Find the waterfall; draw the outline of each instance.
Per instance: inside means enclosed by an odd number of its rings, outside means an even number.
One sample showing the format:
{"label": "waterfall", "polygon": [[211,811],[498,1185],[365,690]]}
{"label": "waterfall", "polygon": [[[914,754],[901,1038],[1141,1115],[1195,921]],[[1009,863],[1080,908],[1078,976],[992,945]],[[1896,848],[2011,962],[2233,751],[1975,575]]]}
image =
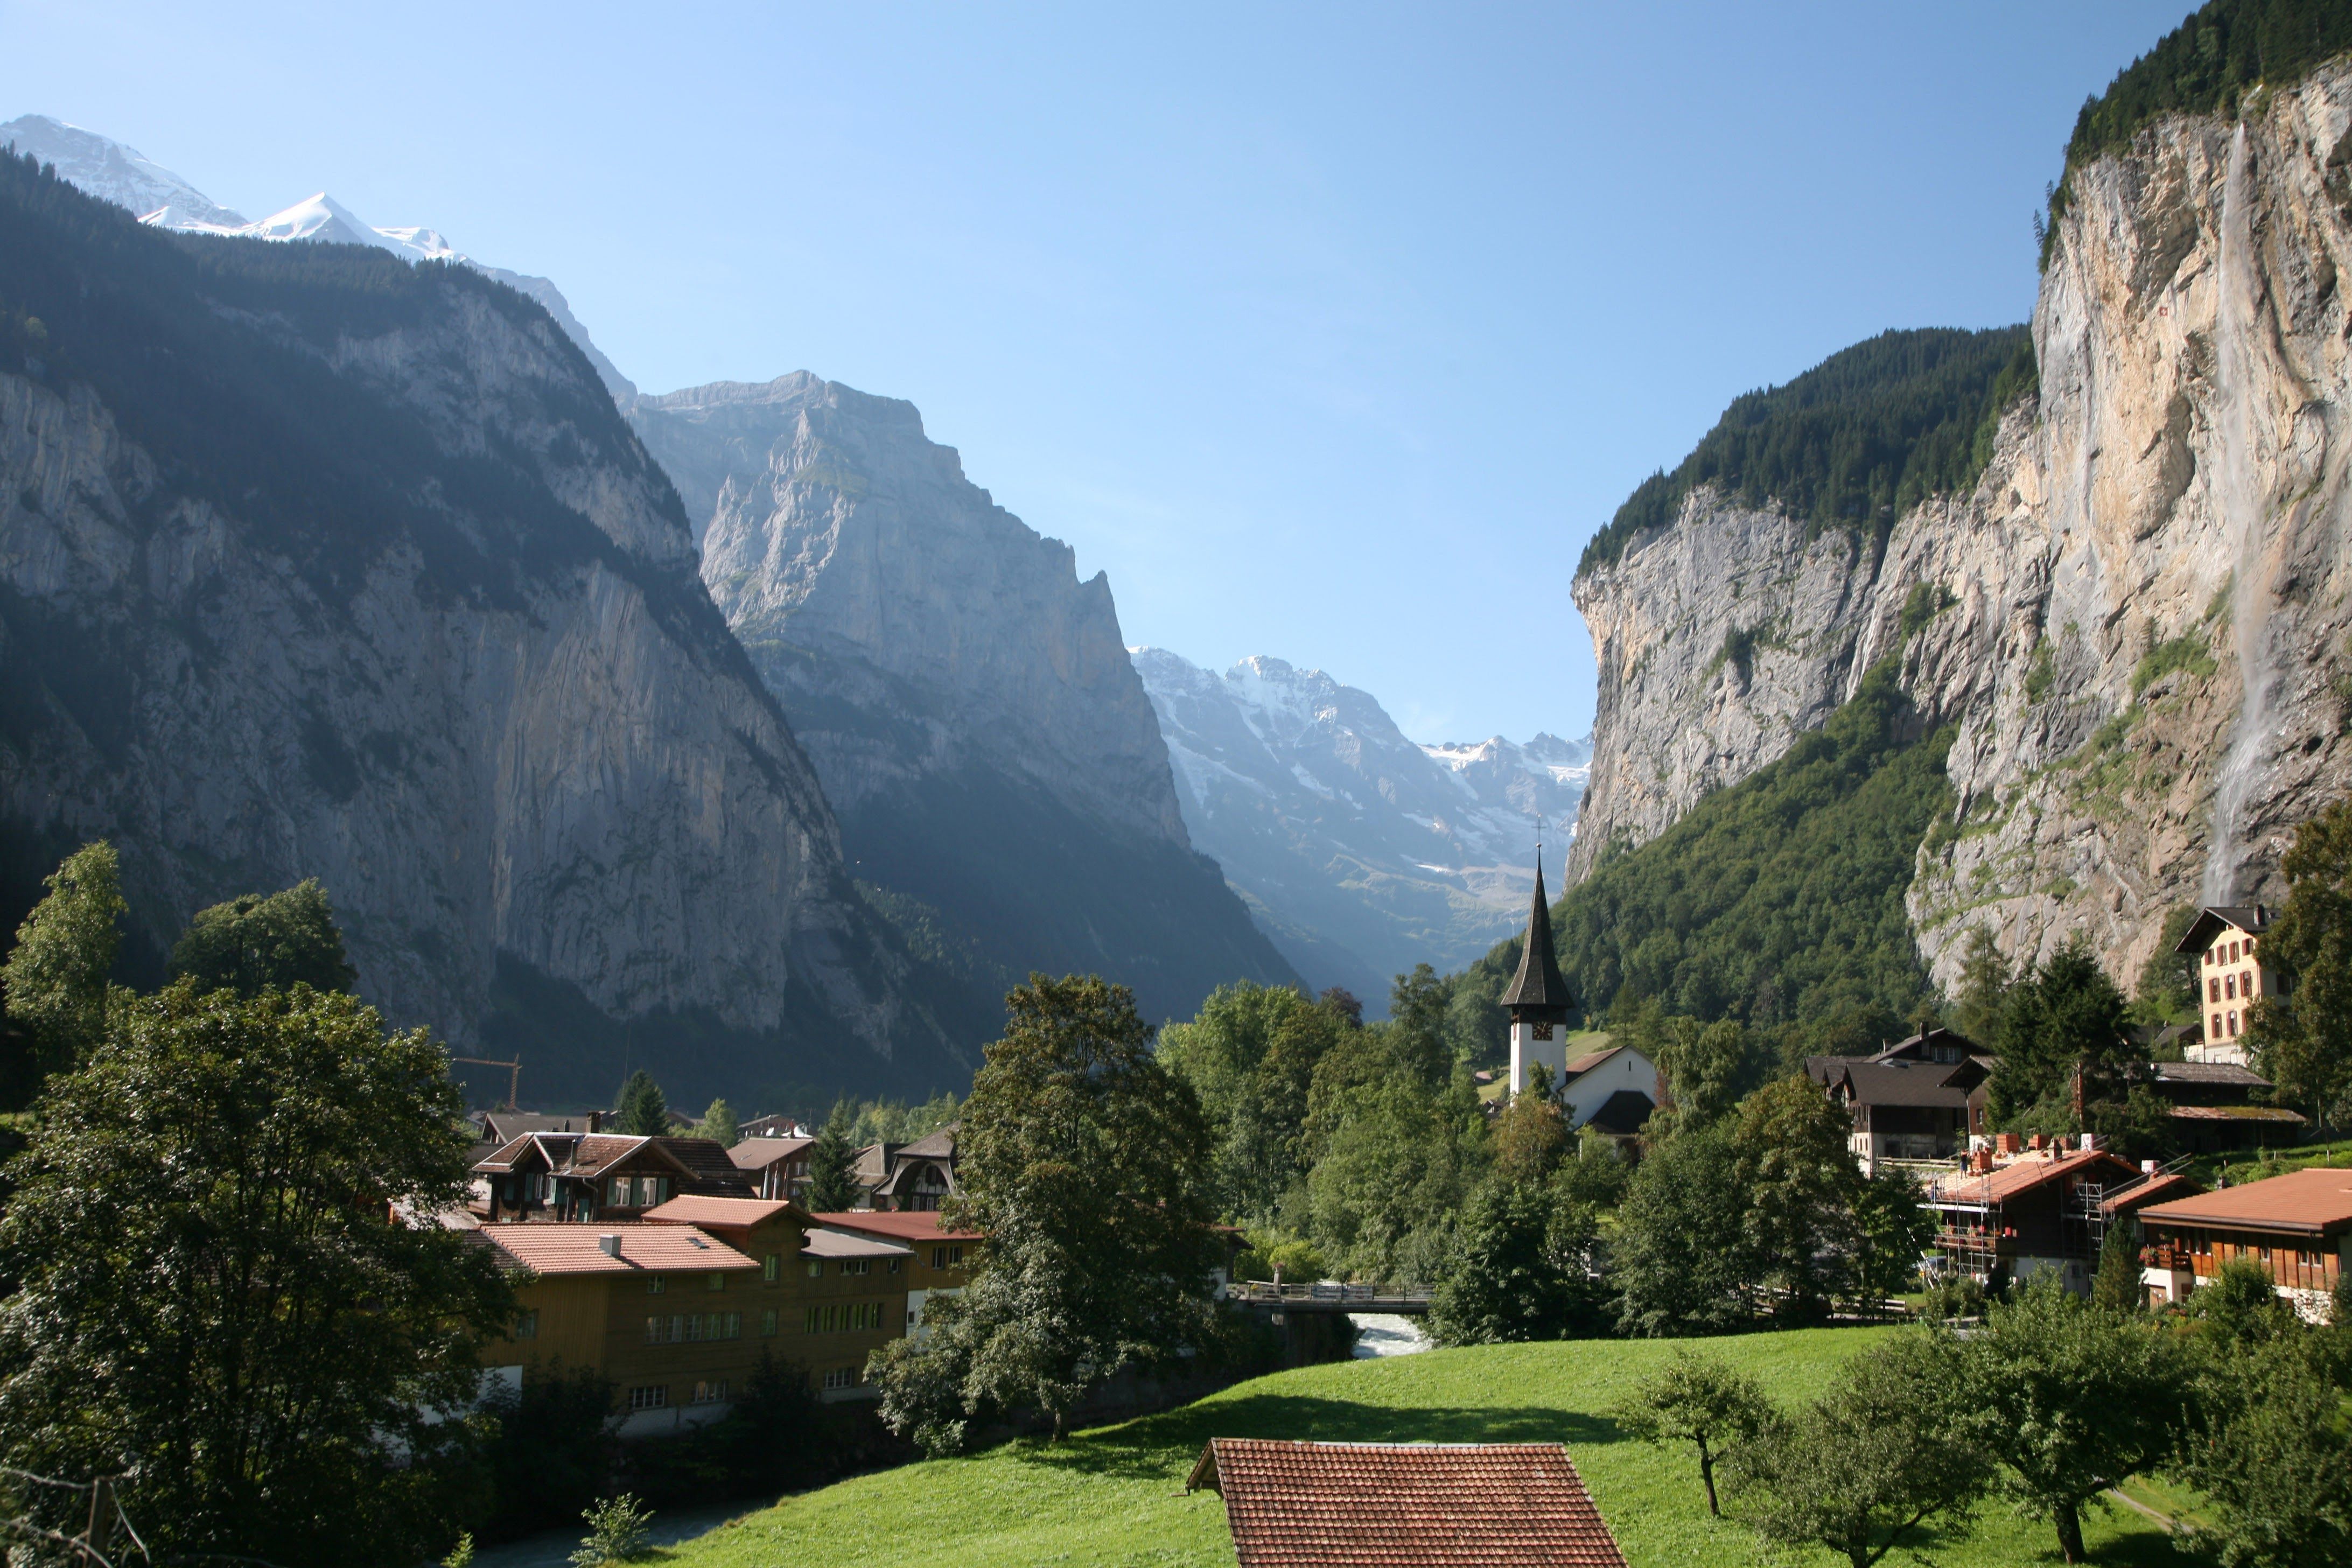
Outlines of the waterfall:
{"label": "waterfall", "polygon": [[2236,543],[2232,591],[2232,636],[2242,679],[2242,698],[2232,738],[2217,785],[2213,820],[2202,884],[2203,903],[2228,904],[2237,892],[2238,848],[2247,803],[2263,764],[2273,679],[2267,640],[2268,584],[2263,569],[2265,520],[2253,458],[2256,285],[2246,192],[2248,153],[2243,122],[2233,133],[2224,188],[2217,274],[2216,384],[2213,414],[2218,450],[2214,479],[2215,499],[2226,531]]}

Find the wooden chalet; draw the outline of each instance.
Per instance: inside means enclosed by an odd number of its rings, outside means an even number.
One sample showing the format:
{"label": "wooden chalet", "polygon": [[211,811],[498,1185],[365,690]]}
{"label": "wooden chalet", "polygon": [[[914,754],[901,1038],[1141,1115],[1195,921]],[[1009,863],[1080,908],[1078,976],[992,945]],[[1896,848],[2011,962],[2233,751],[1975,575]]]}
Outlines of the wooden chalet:
{"label": "wooden chalet", "polygon": [[788,1198],[797,1202],[805,1198],[811,1181],[808,1152],[816,1141],[811,1136],[744,1138],[727,1151],[730,1160],[753,1184],[754,1195],[765,1199]]}
{"label": "wooden chalet", "polygon": [[812,1217],[824,1228],[907,1247],[911,1251],[907,1265],[907,1330],[910,1336],[920,1334],[925,1304],[932,1294],[960,1290],[966,1283],[982,1237],[980,1232],[947,1227],[935,1209],[907,1211],[856,1211],[818,1214]]}
{"label": "wooden chalet", "polygon": [[2159,1096],[2171,1103],[2170,1118],[2180,1148],[2193,1153],[2237,1151],[2299,1142],[2308,1123],[2303,1115],[2286,1107],[2255,1103],[2255,1096],[2267,1093],[2273,1086],[2247,1067],[2232,1061],[2192,1061],[2148,1063],[2146,1082]]}
{"label": "wooden chalet", "polygon": [[495,1225],[525,1221],[593,1223],[633,1219],[680,1194],[752,1196],[752,1185],[717,1142],[700,1138],[590,1133],[530,1132],[516,1139],[475,1163],[475,1209],[481,1220]]}
{"label": "wooden chalet", "polygon": [[2269,1273],[2276,1291],[2314,1321],[2326,1318],[2329,1295],[2352,1268],[2352,1170],[2320,1168],[2305,1170],[2147,1206],[2138,1214],[2144,1239],[2143,1282],[2150,1301],[2181,1300],[2210,1279],[2232,1259],[2252,1260]]}
{"label": "wooden chalet", "polygon": [[1881,1161],[1945,1161],[1967,1153],[1971,1136],[1986,1132],[1988,1086],[1995,1060],[1950,1030],[1934,1028],[1906,1038],[1869,1057],[1815,1056],[1806,1059],[1806,1073],[1850,1112],[1853,1127],[1849,1144],[1865,1171],[1874,1172]]}
{"label": "wooden chalet", "polygon": [[[2103,1205],[2109,1193],[2140,1183],[2145,1173],[2109,1152],[2055,1144],[2045,1149],[2036,1138],[2033,1148],[2009,1158],[1982,1149],[1970,1156],[1967,1168],[1931,1182],[1925,1199],[1938,1219],[1935,1247],[1941,1268],[1990,1284],[1997,1276],[2021,1283],[2046,1272],[2055,1272],[2068,1289],[2087,1291],[2111,1216]],[[2001,1134],[1998,1142],[2003,1153],[2015,1146],[2014,1135]]]}

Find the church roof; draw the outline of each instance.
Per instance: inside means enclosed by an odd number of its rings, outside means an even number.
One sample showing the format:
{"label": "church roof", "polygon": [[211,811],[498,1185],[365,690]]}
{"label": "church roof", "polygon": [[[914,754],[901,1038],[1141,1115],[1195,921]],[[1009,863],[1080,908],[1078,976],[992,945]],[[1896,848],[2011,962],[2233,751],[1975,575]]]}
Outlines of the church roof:
{"label": "church roof", "polygon": [[1562,1016],[1573,1004],[1570,990],[1559,970],[1555,952],[1540,860],[1537,870],[1526,942],[1517,973],[1499,1000],[1505,1007],[1516,1010],[1542,1011]]}

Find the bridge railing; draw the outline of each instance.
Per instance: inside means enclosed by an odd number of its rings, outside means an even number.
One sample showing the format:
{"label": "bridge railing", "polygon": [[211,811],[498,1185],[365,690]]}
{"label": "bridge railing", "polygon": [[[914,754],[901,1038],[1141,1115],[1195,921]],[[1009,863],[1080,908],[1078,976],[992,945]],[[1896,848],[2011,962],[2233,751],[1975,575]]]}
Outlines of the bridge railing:
{"label": "bridge railing", "polygon": [[1374,1307],[1387,1303],[1425,1305],[1431,1300],[1429,1287],[1398,1283],[1349,1283],[1325,1282],[1274,1284],[1263,1281],[1236,1281],[1228,1287],[1227,1299],[1249,1304],[1280,1305],[1289,1303]]}

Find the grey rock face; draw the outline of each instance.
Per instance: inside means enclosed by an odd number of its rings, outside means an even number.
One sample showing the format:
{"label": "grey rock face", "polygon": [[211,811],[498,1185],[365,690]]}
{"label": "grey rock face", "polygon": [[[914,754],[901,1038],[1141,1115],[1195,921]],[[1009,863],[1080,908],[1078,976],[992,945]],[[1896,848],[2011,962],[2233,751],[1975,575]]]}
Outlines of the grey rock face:
{"label": "grey rock face", "polygon": [[[385,443],[355,461],[435,527],[361,542],[335,514],[289,517],[266,491],[218,502],[176,476],[206,471],[207,453],[152,448],[131,437],[97,388],[32,363],[0,363],[0,658],[12,696],[0,722],[0,816],[42,854],[104,835],[121,849],[140,945],[159,953],[200,906],[318,875],[343,921],[363,993],[399,1025],[426,1025],[458,1045],[522,1050],[525,1096],[554,1101],[600,1098],[628,1065],[652,1066],[681,1100],[811,1084],[922,1084],[944,1047],[910,999],[908,972],[849,890],[835,824],[812,768],[701,591],[690,534],[671,489],[545,313],[462,276],[430,282],[414,313],[300,333],[261,313],[241,329],[287,363],[325,365]],[[516,511],[478,510],[443,477],[491,471]],[[278,440],[264,394],[251,439]],[[473,468],[403,468],[418,455]]]}
{"label": "grey rock face", "polygon": [[[2278,860],[2294,828],[2352,784],[2352,647],[2347,647],[2352,532],[2345,515],[2352,319],[2338,274],[2352,259],[2352,71],[2339,64],[2256,102],[2243,128],[2179,115],[2143,132],[2129,152],[2078,171],[2034,315],[2040,399],[2006,419],[1992,460],[1972,493],[1927,502],[1899,521],[1878,559],[1835,534],[1806,542],[1789,520],[1694,496],[1679,521],[1576,584],[1602,667],[1595,764],[1580,857],[1614,834],[1645,840],[1712,787],[1752,773],[1852,691],[1864,668],[1893,653],[1925,721],[1955,727],[1948,765],[1959,805],[1955,835],[1925,849],[1908,902],[1922,951],[1939,980],[1951,983],[1969,931],[1985,925],[2011,955],[2034,959],[2082,931],[2129,985],[2178,905],[2281,898]],[[1906,639],[1901,612],[1923,583],[1952,602]],[[1755,634],[1747,668],[1718,656],[1733,634]]]}
{"label": "grey rock face", "polygon": [[1554,846],[1566,841],[1582,784],[1586,747],[1542,735],[1524,748],[1498,737],[1473,744],[1424,746],[1407,740],[1372,695],[1271,657],[1247,658],[1219,675],[1164,649],[1132,650],[1169,744],[1192,840],[1213,854],[1291,961],[1314,985],[1343,984],[1379,1009],[1392,976],[1425,961],[1444,971],[1460,968],[1521,927],[1532,882],[1538,813],[1549,823]]}
{"label": "grey rock face", "polygon": [[676,482],[701,531],[702,573],[713,598],[787,712],[843,822],[856,876],[930,906],[982,948],[999,978],[1037,967],[1096,969],[1132,984],[1154,1011],[1181,1014],[1223,979],[1292,977],[1207,863],[1192,852],[1155,714],[1124,648],[1107,577],[1079,581],[1068,546],[1038,535],[965,478],[957,453],[927,439],[916,409],[800,373],[763,384],[722,384],[634,402],[629,417]]}

